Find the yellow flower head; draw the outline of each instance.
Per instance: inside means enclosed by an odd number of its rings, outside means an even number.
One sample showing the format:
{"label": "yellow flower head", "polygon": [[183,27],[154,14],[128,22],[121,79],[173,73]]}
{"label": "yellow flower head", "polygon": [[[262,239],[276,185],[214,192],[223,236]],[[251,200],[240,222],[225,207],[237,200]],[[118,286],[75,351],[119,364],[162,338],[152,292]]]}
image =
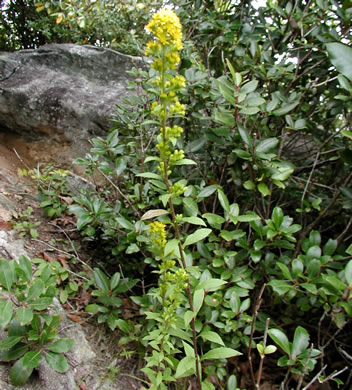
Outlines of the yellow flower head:
{"label": "yellow flower head", "polygon": [[162,250],[163,250],[166,244],[166,237],[165,226],[163,223],[156,221],[157,222],[152,222],[149,226],[149,232],[151,236],[151,240],[154,245],[158,248]]}
{"label": "yellow flower head", "polygon": [[[183,46],[182,43],[182,27],[179,19],[175,12],[171,10],[164,8],[155,13],[146,27],[149,31],[155,35],[155,36],[163,46],[169,45],[170,46],[175,46],[176,50],[181,50]],[[153,49],[150,46],[149,49]]]}

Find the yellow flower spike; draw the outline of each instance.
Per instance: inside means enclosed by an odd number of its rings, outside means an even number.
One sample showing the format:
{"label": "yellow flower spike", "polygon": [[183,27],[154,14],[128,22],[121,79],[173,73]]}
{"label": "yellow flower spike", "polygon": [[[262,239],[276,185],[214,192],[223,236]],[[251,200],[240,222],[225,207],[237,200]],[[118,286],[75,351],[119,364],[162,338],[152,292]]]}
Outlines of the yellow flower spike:
{"label": "yellow flower spike", "polygon": [[157,222],[152,222],[149,226],[149,231],[151,235],[151,239],[154,245],[162,250],[163,250],[166,244],[166,239],[165,226],[163,223],[156,221]]}
{"label": "yellow flower spike", "polygon": [[182,27],[179,19],[175,12],[171,10],[164,8],[155,13],[146,27],[150,32],[154,34],[161,44],[165,46],[167,45],[171,46],[175,46],[176,50],[181,50],[183,46],[182,41]]}

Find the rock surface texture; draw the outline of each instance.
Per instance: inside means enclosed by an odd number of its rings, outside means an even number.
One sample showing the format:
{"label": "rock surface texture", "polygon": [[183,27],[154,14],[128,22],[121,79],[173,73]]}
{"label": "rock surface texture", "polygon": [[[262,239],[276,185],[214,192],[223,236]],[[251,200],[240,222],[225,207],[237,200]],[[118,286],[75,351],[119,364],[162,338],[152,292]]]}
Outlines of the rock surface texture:
{"label": "rock surface texture", "polygon": [[142,59],[121,54],[112,50],[88,46],[79,46],[72,44],[49,44],[34,50],[24,50],[12,53],[6,52],[0,53],[0,127],[8,131],[26,134],[30,136],[47,135],[53,140],[70,142],[79,145],[80,140],[86,140],[98,134],[105,133],[112,126],[109,122],[114,112],[115,106],[126,93],[126,85],[129,77],[127,73],[132,67],[142,65]]}

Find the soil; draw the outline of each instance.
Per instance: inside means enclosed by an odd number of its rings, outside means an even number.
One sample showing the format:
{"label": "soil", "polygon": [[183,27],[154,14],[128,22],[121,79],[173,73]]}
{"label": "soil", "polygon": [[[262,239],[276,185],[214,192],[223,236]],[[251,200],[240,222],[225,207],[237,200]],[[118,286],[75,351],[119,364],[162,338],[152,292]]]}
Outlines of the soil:
{"label": "soil", "polygon": [[[54,163],[61,168],[72,169],[71,163],[74,157],[68,145],[60,145],[52,142],[48,139],[35,140],[13,134],[0,133],[0,198],[0,230],[12,230],[17,217],[29,206],[33,208],[33,220],[41,223],[38,227],[38,239],[33,239],[27,235],[25,239],[25,249],[32,258],[37,257],[43,258],[49,261],[55,259],[65,264],[73,253],[72,245],[73,239],[80,238],[71,217],[64,217],[51,221],[44,217],[36,196],[36,188],[28,177],[21,176],[17,170],[37,167],[39,164]],[[130,358],[125,357],[123,348],[118,346],[118,342],[121,336],[116,332],[106,331],[105,327],[99,325],[84,312],[84,308],[90,295],[81,290],[77,296],[69,300],[65,306],[68,318],[83,325],[89,344],[97,356],[84,376],[84,380],[80,385],[79,390],[98,389],[103,388],[108,390],[119,389],[129,390],[142,389],[142,382],[136,379],[144,376],[138,370],[141,365],[141,359],[132,353]],[[79,257],[82,263],[73,261],[70,265],[76,273],[84,269],[83,263],[93,266],[91,253],[83,247],[80,248]],[[11,211],[3,207],[1,200],[10,205],[15,205]],[[97,387],[97,377],[101,381],[102,387]]]}

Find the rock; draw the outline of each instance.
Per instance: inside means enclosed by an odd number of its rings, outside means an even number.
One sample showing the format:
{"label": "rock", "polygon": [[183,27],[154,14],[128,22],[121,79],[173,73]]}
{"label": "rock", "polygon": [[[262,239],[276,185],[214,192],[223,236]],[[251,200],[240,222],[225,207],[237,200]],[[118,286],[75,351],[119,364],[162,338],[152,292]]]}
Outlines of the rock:
{"label": "rock", "polygon": [[127,56],[110,49],[99,48],[91,46],[80,46],[72,44],[48,44],[37,49],[14,52],[1,52],[0,57],[0,127],[7,131],[16,132],[33,136],[39,134],[49,136],[51,140],[57,140],[61,142],[72,142],[78,147],[84,142],[93,136],[106,133],[111,126],[110,121],[114,112],[115,106],[126,93],[126,86],[129,78],[127,71],[134,66],[142,66],[141,58]]}
{"label": "rock", "polygon": [[24,240],[19,238],[14,230],[8,231],[0,230],[0,257],[3,257],[13,259],[18,259],[22,255],[28,255],[24,247]]}

